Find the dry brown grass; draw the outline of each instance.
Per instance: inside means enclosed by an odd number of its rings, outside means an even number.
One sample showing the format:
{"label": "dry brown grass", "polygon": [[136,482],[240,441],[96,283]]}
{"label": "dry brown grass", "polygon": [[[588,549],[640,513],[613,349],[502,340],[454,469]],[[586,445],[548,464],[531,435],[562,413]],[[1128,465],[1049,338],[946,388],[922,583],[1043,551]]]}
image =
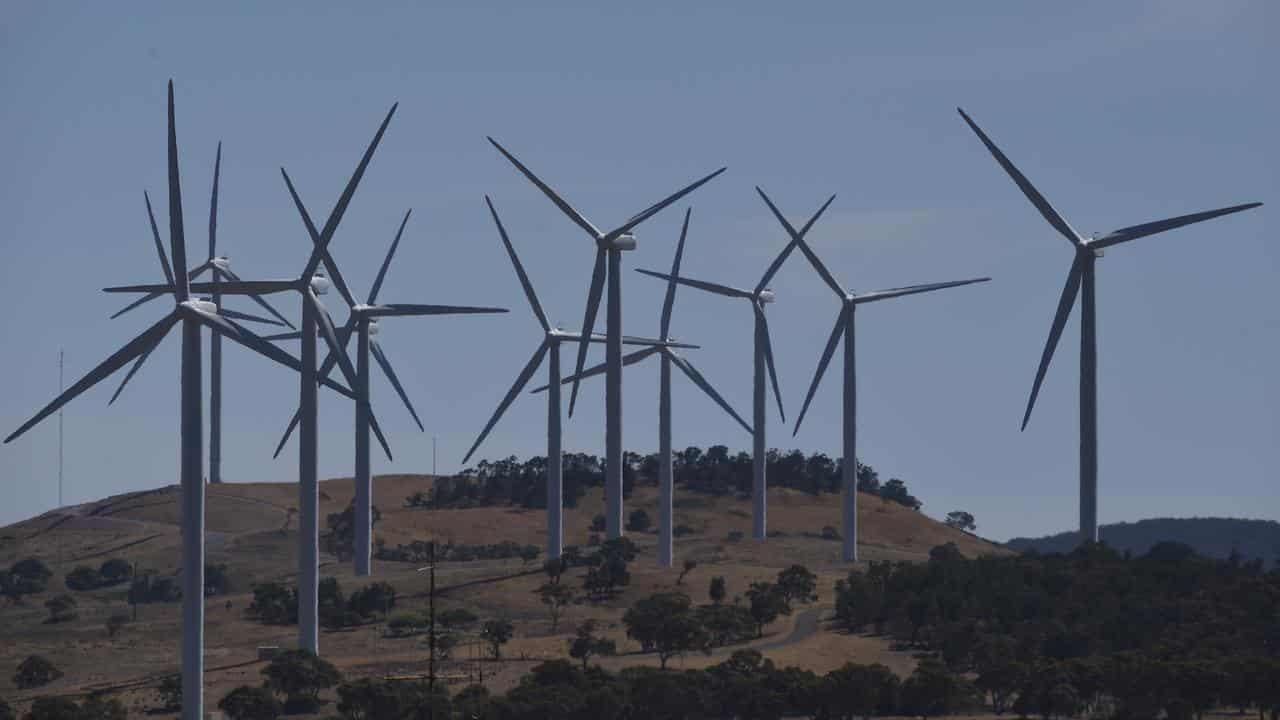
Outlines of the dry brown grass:
{"label": "dry brown grass", "polygon": [[[816,536],[824,525],[839,526],[839,506],[830,496],[814,497],[783,489],[770,491],[770,529],[781,534],[766,541],[727,541],[732,530],[750,535],[749,501],[684,495],[675,522],[698,529],[697,534],[676,540],[678,558],[695,558],[699,564],[677,588],[678,571],[657,566],[650,551],[655,538],[650,532],[631,535],[643,552],[632,568],[632,584],[607,602],[571,605],[555,635],[534,590],[544,581],[535,563],[525,568],[519,560],[442,564],[437,574],[440,588],[487,581],[442,592],[437,608],[464,607],[483,617],[508,616],[518,629],[502,663],[483,662],[486,683],[493,689],[509,688],[534,661],[563,656],[575,624],[594,617],[626,654],[601,661],[608,669],[658,662],[627,642],[620,615],[636,599],[659,590],[680,589],[703,603],[711,576],[725,575],[731,597],[793,563],[802,563],[818,574],[823,612],[829,614],[832,584],[849,570],[839,559],[839,543]],[[110,640],[103,625],[109,615],[127,610],[124,586],[78,594],[80,620],[45,626],[43,600],[62,590],[62,576],[77,564],[98,564],[108,557],[121,557],[166,575],[179,571],[178,490],[171,487],[121,496],[58,511],[0,529],[0,566],[34,554],[48,562],[56,573],[48,593],[0,609],[0,696],[26,698],[35,693],[17,692],[11,683],[11,670],[28,654],[43,654],[66,672],[65,677],[38,691],[43,694],[81,691],[176,672],[180,629],[179,605],[143,605],[138,621]],[[217,669],[253,661],[258,645],[293,646],[297,628],[264,626],[244,618],[252,583],[267,579],[292,580],[296,562],[296,519],[284,530],[288,509],[296,504],[296,484],[238,484],[209,487],[207,502],[208,561],[227,564],[238,593],[211,599],[206,606],[206,690],[209,708],[235,685],[259,682],[260,664]],[[434,537],[472,545],[507,540],[541,546],[545,530],[544,512],[509,507],[434,511],[402,507],[405,496],[430,487],[430,477],[397,475],[375,478],[375,503],[383,514],[376,533],[390,545]],[[910,509],[862,495],[859,514],[862,560],[923,560],[932,546],[951,541],[967,555],[1002,551],[984,540],[950,529]],[[772,625],[764,638],[747,646],[769,645],[766,655],[778,663],[824,672],[848,661],[881,662],[904,674],[914,666],[909,655],[890,651],[882,638],[843,634],[827,627],[798,643],[777,645],[790,634],[794,617]],[[372,626],[322,634],[321,651],[350,677],[423,673],[427,665],[420,638],[385,639]],[[406,563],[378,563],[376,576],[394,584],[403,598],[396,611],[425,610],[428,578]],[[566,513],[566,542],[585,546],[590,519],[602,509],[602,493],[596,489]],[[321,513],[339,512],[354,495],[349,478],[321,483]],[[323,555],[322,574],[336,576],[348,593],[362,583],[347,564]],[[120,694],[135,712],[155,704],[154,691],[145,687]],[[642,486],[628,502],[628,508],[645,507],[656,520],[656,489]],[[672,660],[676,667],[700,667],[722,660],[733,648],[709,656],[695,655]],[[455,676],[477,668],[474,662],[444,668]],[[563,581],[579,586],[583,570],[574,570]],[[475,649],[460,648],[455,655],[463,659]]]}

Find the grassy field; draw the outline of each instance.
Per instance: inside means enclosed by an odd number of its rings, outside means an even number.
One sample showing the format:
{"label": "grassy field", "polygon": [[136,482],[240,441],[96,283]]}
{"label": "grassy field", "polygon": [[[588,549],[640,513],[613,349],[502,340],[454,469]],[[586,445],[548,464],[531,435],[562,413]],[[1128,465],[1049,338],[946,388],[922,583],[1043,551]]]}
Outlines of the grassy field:
{"label": "grassy field", "polygon": [[[805,564],[819,576],[819,601],[770,626],[764,637],[752,643],[672,660],[676,667],[699,667],[718,662],[738,647],[755,647],[776,662],[824,672],[849,661],[881,662],[905,675],[915,666],[910,655],[892,651],[883,638],[845,634],[830,628],[832,584],[849,570],[839,559],[839,542],[818,537],[823,525],[839,526],[839,506],[833,496],[814,497],[783,489],[769,492],[770,529],[780,534],[765,541],[726,539],[733,530],[750,537],[749,500],[679,494],[676,523],[690,526],[696,533],[676,540],[677,562],[692,557],[699,565],[677,586],[678,571],[656,565],[653,533],[631,533],[642,554],[631,566],[632,583],[609,601],[570,605],[553,635],[547,613],[534,591],[544,580],[539,561],[524,566],[519,559],[440,564],[437,574],[437,610],[461,606],[482,617],[508,617],[517,629],[500,662],[480,661],[478,645],[460,646],[442,671],[461,683],[480,674],[492,691],[509,687],[535,662],[564,656],[575,624],[592,617],[618,642],[620,655],[600,661],[608,669],[658,662],[626,639],[620,616],[634,600],[657,591],[678,589],[705,603],[710,577],[725,576],[730,598],[793,563]],[[135,714],[155,706],[157,679],[178,669],[179,604],[140,605],[138,619],[112,640],[104,625],[109,615],[128,611],[125,586],[77,593],[79,620],[45,625],[44,600],[65,590],[61,578],[73,567],[119,557],[165,575],[179,571],[178,488],[167,487],[63,509],[0,529],[0,566],[31,556],[41,557],[55,571],[48,592],[0,608],[0,695],[12,700],[134,684],[121,695]],[[252,584],[266,580],[292,581],[296,568],[296,520],[289,521],[289,508],[296,504],[296,484],[230,484],[208,488],[207,562],[227,564],[234,594],[211,598],[206,605],[206,694],[210,708],[233,686],[260,682],[256,650],[260,645],[294,646],[297,627],[266,626],[245,618]],[[375,503],[383,514],[375,533],[390,545],[435,538],[474,545],[509,540],[543,546],[545,513],[516,507],[434,511],[402,507],[405,496],[431,487],[427,476],[381,476],[375,480]],[[935,545],[954,541],[967,556],[1003,551],[981,539],[947,527],[907,508],[862,494],[859,507],[861,558],[921,561]],[[321,652],[349,678],[424,673],[428,662],[424,637],[385,638],[380,624],[321,634]],[[392,582],[401,596],[394,613],[426,610],[428,578],[412,564],[378,562],[373,579]],[[66,675],[36,692],[15,690],[11,670],[29,654],[43,654]],[[586,545],[590,520],[604,506],[598,488],[566,513],[566,543]],[[321,483],[321,513],[340,512],[354,495],[350,478]],[[350,564],[322,555],[322,575],[336,576],[347,594],[368,582],[354,577]],[[626,509],[645,508],[656,521],[656,488],[640,487]],[[563,580],[580,588],[583,570],[575,569]]]}

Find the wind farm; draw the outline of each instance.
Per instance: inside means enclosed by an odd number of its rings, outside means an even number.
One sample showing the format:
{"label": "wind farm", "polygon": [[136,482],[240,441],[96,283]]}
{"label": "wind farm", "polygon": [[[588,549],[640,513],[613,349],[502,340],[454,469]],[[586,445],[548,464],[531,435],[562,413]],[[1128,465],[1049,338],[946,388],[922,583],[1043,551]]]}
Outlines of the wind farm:
{"label": "wind farm", "polygon": [[[1148,41],[1143,54],[1070,24],[1032,50],[1011,18],[938,9],[951,34],[882,22],[871,35],[858,19],[902,10],[830,8],[803,21],[785,7],[761,18],[743,8],[713,25],[688,7],[661,22],[649,7],[606,21],[586,13],[506,11],[498,24],[464,8],[398,9],[397,33],[347,10],[232,26],[209,14],[198,37],[236,38],[214,63],[203,40],[176,45],[167,8],[147,33],[85,8],[103,47],[90,64],[81,26],[47,8],[78,44],[33,25],[43,56],[16,35],[11,95],[4,276],[0,477],[0,720],[87,720],[100,718],[590,720],[1010,716],[1166,720],[1277,712],[1279,560],[1266,554],[1280,528],[1267,478],[1274,467],[1275,262],[1266,202],[1278,187],[1263,161],[1274,147],[1249,61],[1275,53],[1231,20],[1196,17],[1220,51],[1194,72],[1160,43],[1197,37],[1172,18],[1135,28],[1083,7],[1082,19]],[[1049,379],[1058,344],[1080,333],[1077,382]],[[1112,232],[1085,232],[1061,210],[1078,205]],[[1045,220],[1073,252],[1061,286],[1062,246],[1038,241]],[[1027,355],[1055,304],[1034,374]],[[126,34],[139,57],[126,63],[109,31]],[[1043,25],[1047,10],[1006,12]],[[1016,206],[1010,179],[1040,217]],[[193,212],[201,250],[189,258]]]}

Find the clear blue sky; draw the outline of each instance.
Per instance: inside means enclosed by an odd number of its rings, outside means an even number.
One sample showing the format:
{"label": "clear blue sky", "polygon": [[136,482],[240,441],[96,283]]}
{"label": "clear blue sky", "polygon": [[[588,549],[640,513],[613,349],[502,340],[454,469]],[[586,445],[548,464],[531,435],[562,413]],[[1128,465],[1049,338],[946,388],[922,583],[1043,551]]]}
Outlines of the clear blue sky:
{"label": "clear blue sky", "polygon": [[[793,218],[805,217],[831,192],[839,197],[809,239],[843,284],[862,290],[990,274],[994,283],[869,306],[859,313],[860,453],[886,477],[902,477],[934,516],[966,508],[991,538],[1076,527],[1078,331],[1073,316],[1027,432],[1017,426],[1072,252],[1009,181],[954,112],[962,104],[1081,232],[1099,232],[1162,217],[1254,200],[1268,207],[1115,248],[1098,264],[1101,521],[1157,516],[1280,517],[1280,344],[1275,289],[1280,283],[1275,68],[1280,66],[1280,11],[1274,3],[895,4],[871,9],[848,3],[600,3],[449,7],[228,3],[192,11],[169,3],[61,5],[10,3],[0,22],[0,198],[1,426],[5,435],[56,394],[58,349],[65,348],[70,382],[163,313],[163,302],[107,322],[120,302],[100,287],[158,279],[141,191],[164,197],[164,81],[176,79],[189,257],[202,258],[214,144],[224,141],[220,245],[244,277],[294,277],[310,245],[277,171],[286,166],[315,215],[325,215],[388,105],[401,107],[332,247],[357,295],[365,293],[403,211],[415,209],[383,300],[507,305],[509,316],[386,321],[383,342],[428,427],[420,434],[383,380],[374,376],[375,400],[398,457],[375,460],[375,473],[430,471],[432,434],[438,436],[441,472],[452,471],[540,337],[482,202],[492,193],[553,321],[578,326],[590,271],[592,244],[483,140],[492,133],[600,225],[610,227],[684,183],[724,164],[730,171],[695,194],[685,273],[749,286],[786,239],[751,188],[761,183]],[[177,481],[177,338],[169,338],[113,408],[110,380],[66,408],[66,499],[70,503]],[[234,482],[296,479],[296,445],[274,462],[269,456],[298,395],[290,373],[233,348],[227,352],[225,476]],[[777,277],[771,319],[788,416],[794,418],[839,305],[797,253]],[[682,290],[673,330],[706,346],[692,358],[743,413],[749,412],[751,321],[746,305]],[[56,421],[0,449],[0,523],[39,514],[56,504]],[[639,250],[626,256],[624,325],[632,333],[656,332],[662,285],[629,270],[668,267],[684,205],[641,226]],[[675,444],[749,446],[749,438],[683,379],[677,386]],[[797,439],[771,415],[770,446],[839,453],[838,375],[830,373]],[[514,406],[480,453],[492,457],[543,453],[545,403],[529,397]],[[646,452],[656,447],[656,365],[627,374],[625,445]],[[351,474],[351,407],[329,393],[322,397],[321,474]],[[603,386],[592,383],[565,433],[568,449],[603,452]],[[296,318],[296,299],[281,295],[276,303]]]}

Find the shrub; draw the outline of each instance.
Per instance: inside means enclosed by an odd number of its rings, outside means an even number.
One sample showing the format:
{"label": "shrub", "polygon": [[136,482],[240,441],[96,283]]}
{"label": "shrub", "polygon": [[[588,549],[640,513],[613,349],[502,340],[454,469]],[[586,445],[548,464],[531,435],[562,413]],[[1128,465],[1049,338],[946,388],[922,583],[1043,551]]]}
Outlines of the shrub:
{"label": "shrub", "polygon": [[33,557],[29,557],[16,563],[10,567],[10,572],[14,575],[29,580],[34,580],[43,583],[47,582],[52,575],[52,572],[44,562],[37,558]]}
{"label": "shrub", "polygon": [[596,532],[602,532],[606,530],[606,517],[602,514],[597,514],[592,519],[589,529]]}
{"label": "shrub", "polygon": [[72,596],[65,594],[61,594],[51,598],[44,603],[49,612],[49,617],[45,622],[50,624],[70,621],[78,618],[78,613],[76,609],[77,604],[75,600]]}
{"label": "shrub", "polygon": [[276,583],[266,583],[253,587],[253,599],[248,608],[247,613],[265,624],[277,624],[284,625],[298,623],[298,601],[296,591],[292,588]]}
{"label": "shrub", "polygon": [[218,703],[218,707],[231,720],[274,720],[285,710],[271,691],[264,687],[241,686],[234,689]]}
{"label": "shrub", "polygon": [[98,571],[101,582],[105,585],[113,585],[121,583],[129,579],[132,575],[132,567],[130,563],[122,559],[114,558],[103,562]]}
{"label": "shrub", "polygon": [[79,708],[76,718],[80,720],[127,720],[128,714],[124,705],[119,699],[107,697],[99,694],[95,694],[86,699]]}
{"label": "shrub", "polygon": [[93,568],[88,566],[77,566],[65,576],[64,583],[69,590],[80,592],[92,590],[99,587],[103,584],[99,572]]}
{"label": "shrub", "polygon": [[490,649],[495,659],[501,659],[501,647],[509,641],[513,635],[514,628],[511,622],[505,619],[494,619],[485,622],[480,633],[481,638],[490,645]]}
{"label": "shrub", "polygon": [[642,509],[636,509],[629,514],[626,527],[627,530],[635,532],[645,532],[650,528],[651,520],[647,512]]}
{"label": "shrub", "polygon": [[157,688],[157,691],[160,698],[162,710],[177,710],[181,708],[182,704],[182,685],[181,676],[177,675],[171,675],[162,679]]}
{"label": "shrub", "polygon": [[117,613],[109,616],[105,624],[109,637],[113,638],[130,622],[130,618],[127,614]]}
{"label": "shrub", "polygon": [[[332,687],[341,681],[341,674],[332,664],[308,651],[299,649],[284,652],[276,656],[262,672],[266,679],[266,685],[276,692],[286,696],[285,711],[289,715],[291,707],[300,708],[297,704],[291,706],[291,702],[298,698],[305,698],[316,702],[314,707],[318,708],[316,697],[320,691]],[[300,712],[311,712],[314,710],[296,710]]]}
{"label": "shrub", "polygon": [[825,540],[840,540],[841,536],[834,526],[826,525],[821,529],[821,538]]}
{"label": "shrub", "polygon": [[456,608],[443,611],[437,613],[436,620],[442,627],[451,628],[459,628],[471,625],[478,621],[479,618],[473,613],[463,608]]}
{"label": "shrub", "polygon": [[176,602],[181,599],[181,588],[174,578],[151,575],[144,575],[140,577],[135,577],[131,585],[128,597],[130,602],[139,604]]}
{"label": "shrub", "polygon": [[402,637],[411,635],[417,632],[424,624],[424,620],[415,615],[405,614],[401,614],[391,618],[387,624],[388,634],[392,637]]}
{"label": "shrub", "polygon": [[673,532],[674,537],[682,537],[695,534],[697,531],[693,528],[684,524],[679,524],[674,527]]}
{"label": "shrub", "polygon": [[28,713],[24,716],[24,720],[82,720],[82,710],[71,698],[63,697],[42,697],[34,700]]}
{"label": "shrub", "polygon": [[349,610],[363,617],[369,617],[377,613],[381,613],[385,616],[395,605],[397,594],[395,588],[387,582],[379,581],[370,584],[352,594],[347,606]]}
{"label": "shrub", "polygon": [[64,675],[49,660],[37,655],[30,655],[18,667],[13,677],[13,683],[19,689],[29,689],[45,685]]}
{"label": "shrub", "polygon": [[225,564],[206,564],[204,571],[204,592],[206,597],[227,594],[232,591],[232,584]]}
{"label": "shrub", "polygon": [[727,542],[736,543],[740,541],[744,538],[744,533],[741,531],[735,530],[729,532],[726,537]]}

